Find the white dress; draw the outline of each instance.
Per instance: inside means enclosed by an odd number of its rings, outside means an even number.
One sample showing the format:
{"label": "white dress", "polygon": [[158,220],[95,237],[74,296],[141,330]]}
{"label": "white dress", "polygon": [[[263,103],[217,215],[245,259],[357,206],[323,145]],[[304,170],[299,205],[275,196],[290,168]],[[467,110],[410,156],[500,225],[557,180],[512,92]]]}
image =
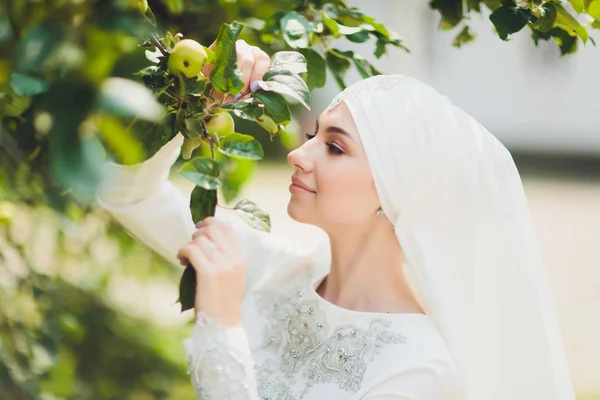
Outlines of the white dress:
{"label": "white dress", "polygon": [[[317,260],[273,234],[257,231],[233,219],[226,218],[234,228],[248,259],[248,276],[242,310],[242,327],[225,329],[202,313],[198,314],[192,337],[184,340],[183,344],[188,358],[189,369],[198,399],[280,400],[313,399],[352,399],[453,400],[461,398],[461,391],[454,364],[444,341],[427,315],[414,313],[395,314],[360,312],[340,308],[319,296],[315,290],[328,272],[326,262]],[[182,136],[178,135],[149,160],[134,166],[106,165],[108,176],[97,192],[97,201],[137,237],[171,262],[178,264],[176,257],[178,250],[190,241],[194,228],[189,209],[189,199],[168,180],[169,170],[179,154]]]}

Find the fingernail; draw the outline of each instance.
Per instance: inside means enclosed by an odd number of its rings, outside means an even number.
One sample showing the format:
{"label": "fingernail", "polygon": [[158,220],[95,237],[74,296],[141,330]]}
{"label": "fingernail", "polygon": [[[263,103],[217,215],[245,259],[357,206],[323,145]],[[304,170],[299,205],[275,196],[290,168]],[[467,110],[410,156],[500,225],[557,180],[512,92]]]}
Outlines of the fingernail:
{"label": "fingernail", "polygon": [[239,94],[236,94],[233,98],[234,101],[238,100],[240,97],[241,99],[242,93],[237,93]]}
{"label": "fingernail", "polygon": [[196,223],[195,227],[197,228],[201,225],[202,221],[201,219],[200,221]]}
{"label": "fingernail", "polygon": [[259,85],[260,80],[255,80],[251,83],[250,87],[252,92],[254,92],[261,87]]}

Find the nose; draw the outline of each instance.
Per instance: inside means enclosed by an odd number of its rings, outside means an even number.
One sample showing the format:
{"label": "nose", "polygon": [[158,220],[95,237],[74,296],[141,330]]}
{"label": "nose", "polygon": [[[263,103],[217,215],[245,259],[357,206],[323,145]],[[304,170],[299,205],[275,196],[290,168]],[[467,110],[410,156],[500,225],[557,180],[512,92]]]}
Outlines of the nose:
{"label": "nose", "polygon": [[287,158],[288,164],[295,170],[301,170],[304,172],[309,172],[313,170],[314,163],[306,153],[308,141],[304,143],[304,144],[288,153]]}

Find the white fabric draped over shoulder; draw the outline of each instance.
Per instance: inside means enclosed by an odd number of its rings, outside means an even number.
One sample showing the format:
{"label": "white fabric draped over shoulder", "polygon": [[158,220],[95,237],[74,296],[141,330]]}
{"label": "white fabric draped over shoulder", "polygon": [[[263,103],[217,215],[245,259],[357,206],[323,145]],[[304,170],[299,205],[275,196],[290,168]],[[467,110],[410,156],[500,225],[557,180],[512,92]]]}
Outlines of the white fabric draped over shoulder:
{"label": "white fabric draped over shoulder", "polygon": [[383,210],[394,226],[408,262],[407,274],[424,307],[442,334],[455,361],[469,400],[570,400],[575,398],[559,331],[521,179],[509,152],[487,129],[430,87],[413,79],[397,75],[372,77],[353,85],[332,101],[331,108],[343,101],[348,106],[364,145]]}

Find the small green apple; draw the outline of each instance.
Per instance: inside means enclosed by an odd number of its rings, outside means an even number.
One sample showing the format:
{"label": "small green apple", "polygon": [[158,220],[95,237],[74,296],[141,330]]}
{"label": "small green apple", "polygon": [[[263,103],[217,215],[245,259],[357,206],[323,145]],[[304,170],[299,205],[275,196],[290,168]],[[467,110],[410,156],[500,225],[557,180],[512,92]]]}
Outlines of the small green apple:
{"label": "small green apple", "polygon": [[144,15],[147,11],[149,7],[148,5],[148,1],[146,0],[138,0],[138,7],[142,15]]}
{"label": "small green apple", "polygon": [[231,115],[226,110],[220,109],[215,111],[208,121],[206,123],[206,128],[210,134],[216,134],[220,136],[224,136],[229,134],[234,133],[235,129],[234,121]]}
{"label": "small green apple", "polygon": [[169,57],[167,68],[173,74],[181,73],[188,78],[192,78],[198,75],[202,68],[207,58],[206,50],[196,41],[189,39],[183,39],[175,45]]}

